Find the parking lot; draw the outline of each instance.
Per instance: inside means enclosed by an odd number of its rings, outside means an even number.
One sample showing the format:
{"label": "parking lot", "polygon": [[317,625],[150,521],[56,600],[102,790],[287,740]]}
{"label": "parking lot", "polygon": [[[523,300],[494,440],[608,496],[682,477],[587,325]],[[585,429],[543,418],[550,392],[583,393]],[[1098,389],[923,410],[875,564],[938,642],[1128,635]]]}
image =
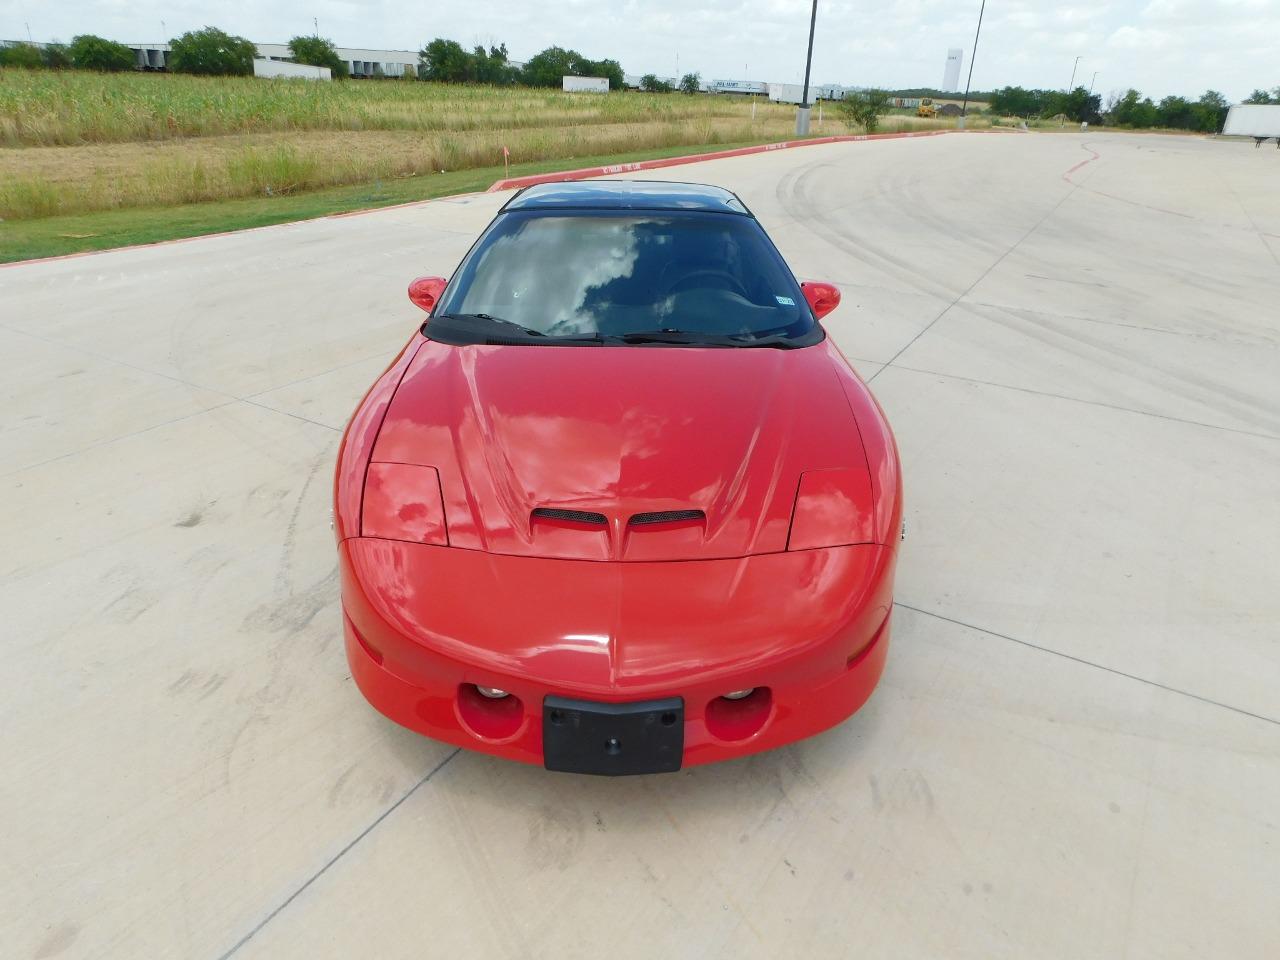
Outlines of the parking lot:
{"label": "parking lot", "polygon": [[345,666],[329,509],[332,464],[346,416],[422,318],[403,293],[412,276],[450,271],[508,194],[490,194],[0,270],[1,605],[3,609],[0,954],[15,957],[493,957],[1274,958],[1280,954],[1280,157],[1247,143],[1095,132],[962,135],[818,146],[664,169],[648,177],[718,183],[740,192],[801,277],[837,282],[845,300],[826,325],[881,401],[902,449],[907,517],[887,675],[867,707],[832,732],[769,754],[665,776],[611,780],[559,775],[447,747],[392,726],[362,700]]}

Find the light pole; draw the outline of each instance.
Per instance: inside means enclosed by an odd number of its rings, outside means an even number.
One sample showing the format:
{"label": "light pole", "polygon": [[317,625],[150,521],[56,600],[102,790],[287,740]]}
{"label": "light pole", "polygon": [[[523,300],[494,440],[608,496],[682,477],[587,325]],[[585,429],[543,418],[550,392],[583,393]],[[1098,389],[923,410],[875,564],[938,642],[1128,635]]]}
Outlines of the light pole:
{"label": "light pole", "polygon": [[970,60],[970,66],[966,81],[966,87],[962,107],[962,112],[958,122],[958,129],[964,129],[967,112],[967,102],[969,97],[970,87],[982,21],[985,8],[985,0],[982,0],[972,53]]}
{"label": "light pole", "polygon": [[1077,56],[1074,61],[1072,73],[1070,82],[1066,92],[1069,94],[1074,88],[1074,79],[1079,62],[1082,56]]}
{"label": "light pole", "polygon": [[1089,96],[1091,97],[1095,82],[1099,71],[1094,71],[1089,88]]}
{"label": "light pole", "polygon": [[802,94],[802,101],[797,110],[795,133],[797,137],[807,136],[809,132],[810,108],[808,96],[816,19],[817,0],[813,0],[804,79]]}

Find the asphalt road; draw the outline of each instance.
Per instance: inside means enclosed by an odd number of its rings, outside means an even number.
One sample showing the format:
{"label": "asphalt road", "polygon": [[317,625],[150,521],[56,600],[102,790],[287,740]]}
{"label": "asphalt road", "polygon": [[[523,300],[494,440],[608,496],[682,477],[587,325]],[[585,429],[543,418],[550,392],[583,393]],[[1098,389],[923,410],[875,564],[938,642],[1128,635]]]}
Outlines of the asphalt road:
{"label": "asphalt road", "polygon": [[1277,154],[1245,143],[1091,133],[957,136],[815,147],[668,169],[655,176],[719,183],[741,192],[802,277],[838,282],[845,301],[827,325],[883,403],[902,447],[909,523],[887,676],[866,709],[825,736],[756,758],[654,778],[607,780],[557,775],[442,746],[392,726],[362,701],[344,664],[329,514],[330,475],[341,427],[364,389],[420,321],[403,292],[414,274],[448,273],[506,196],[484,196],[0,270],[0,611],[0,825],[0,953],[12,958],[575,957],[1274,958],[1280,953],[1280,200]]}

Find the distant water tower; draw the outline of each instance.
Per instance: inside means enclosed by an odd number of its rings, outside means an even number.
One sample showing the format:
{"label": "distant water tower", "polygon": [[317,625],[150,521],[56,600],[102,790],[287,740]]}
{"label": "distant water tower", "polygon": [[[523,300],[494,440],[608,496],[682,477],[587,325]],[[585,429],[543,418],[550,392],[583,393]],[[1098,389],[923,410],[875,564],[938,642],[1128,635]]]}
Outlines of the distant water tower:
{"label": "distant water tower", "polygon": [[963,56],[963,51],[959,48],[952,48],[947,51],[944,78],[941,89],[945,92],[958,92],[960,74]]}

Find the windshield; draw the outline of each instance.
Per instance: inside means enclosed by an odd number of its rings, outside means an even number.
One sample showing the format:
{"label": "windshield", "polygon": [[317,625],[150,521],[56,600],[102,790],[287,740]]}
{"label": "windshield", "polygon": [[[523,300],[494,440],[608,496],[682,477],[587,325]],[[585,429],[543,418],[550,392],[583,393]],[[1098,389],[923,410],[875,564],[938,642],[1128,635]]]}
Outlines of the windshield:
{"label": "windshield", "polygon": [[[500,216],[476,245],[451,284],[434,315],[446,322],[428,321],[427,335],[448,331],[450,342],[485,342],[501,322],[500,337],[542,343],[626,337],[626,342],[749,344],[769,338],[769,346],[815,342],[822,337],[796,281],[756,221],[750,217],[723,213],[512,211]],[[459,320],[479,319],[474,340],[456,340]]]}

